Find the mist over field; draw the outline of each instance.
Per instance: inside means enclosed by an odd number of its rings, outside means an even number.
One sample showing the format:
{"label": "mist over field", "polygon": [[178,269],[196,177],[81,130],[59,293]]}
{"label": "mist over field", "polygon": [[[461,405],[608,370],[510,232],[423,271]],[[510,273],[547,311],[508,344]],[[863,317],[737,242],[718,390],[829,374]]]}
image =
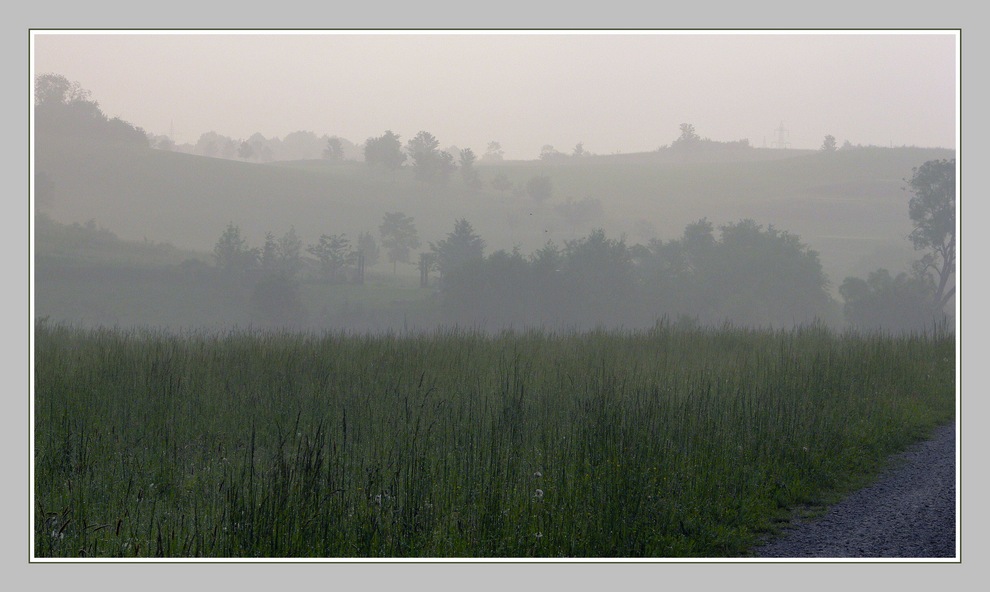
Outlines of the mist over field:
{"label": "mist over field", "polygon": [[[957,34],[949,32],[680,34],[480,33],[149,34],[32,32],[32,546],[34,559],[294,558],[741,558],[789,524],[872,481],[891,455],[956,418]],[[925,519],[950,538],[954,513]]]}
{"label": "mist over field", "polygon": [[[928,326],[954,311],[954,228],[955,48],[953,35],[358,35],[65,35],[43,32],[34,36],[35,315],[89,325],[196,327],[240,326],[364,330],[434,327],[583,329],[599,326],[643,329],[661,322],[783,327],[819,322],[831,326],[903,330]],[[924,163],[945,163],[934,175],[950,173],[952,221],[940,235],[919,241],[920,212],[912,214],[913,182]],[[897,90],[926,74],[925,97]],[[627,63],[652,64],[659,50],[669,52],[653,74]],[[776,65],[780,92],[764,93]],[[143,85],[150,62],[160,79]]]}

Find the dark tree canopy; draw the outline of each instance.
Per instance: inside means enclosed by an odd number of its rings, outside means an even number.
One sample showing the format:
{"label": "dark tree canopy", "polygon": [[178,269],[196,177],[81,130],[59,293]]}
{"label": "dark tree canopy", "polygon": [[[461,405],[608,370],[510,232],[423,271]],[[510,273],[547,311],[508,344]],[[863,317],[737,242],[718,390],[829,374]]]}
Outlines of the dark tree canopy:
{"label": "dark tree canopy", "polygon": [[389,261],[393,263],[393,273],[396,273],[396,263],[400,261],[408,263],[411,250],[418,247],[420,243],[413,218],[399,212],[391,212],[385,214],[379,230],[382,241],[382,245],[385,249]]}
{"label": "dark tree canopy", "polygon": [[434,181],[439,175],[439,160],[440,156],[439,141],[431,134],[425,131],[421,131],[406,143],[406,151],[411,159],[415,176],[419,181]]}
{"label": "dark tree canopy", "polygon": [[672,143],[672,147],[687,148],[696,146],[701,140],[701,139],[696,132],[693,124],[683,123],[680,126],[680,136]]}
{"label": "dark tree canopy", "polygon": [[36,76],[34,93],[35,105],[35,132],[40,141],[46,141],[53,138],[74,138],[88,142],[145,148],[149,146],[148,135],[140,128],[134,126],[118,117],[109,118],[101,111],[97,102],[89,100],[90,92],[81,88],[78,82],[70,82],[64,76],[56,74],[43,74]]}
{"label": "dark tree canopy", "polygon": [[327,139],[327,143],[323,153],[324,158],[335,162],[343,160],[344,154],[342,140],[336,136],[332,136]]}
{"label": "dark tree canopy", "polygon": [[712,224],[704,219],[686,227],[683,238],[666,243],[654,240],[647,245],[627,245],[624,239],[609,238],[600,228],[583,238],[568,242],[562,250],[551,242],[528,259],[501,251],[465,264],[450,273],[443,283],[443,300],[458,322],[484,323],[490,326],[541,324],[570,328],[613,327],[650,327],[664,317],[712,325],[728,322],[742,326],[786,327],[817,322],[836,323],[839,310],[827,291],[827,283],[816,253],[808,249],[794,235],[771,228],[765,229],[749,220],[720,227],[721,238],[716,238]]}
{"label": "dark tree canopy", "polygon": [[406,160],[406,154],[402,152],[402,148],[399,136],[388,129],[382,136],[368,139],[365,144],[364,151],[365,162],[369,165],[382,167],[388,170],[398,170]]}
{"label": "dark tree canopy", "polygon": [[899,332],[928,330],[945,320],[945,306],[954,295],[955,245],[956,236],[955,199],[955,159],[928,161],[913,169],[913,175],[908,184],[913,196],[909,202],[909,216],[914,226],[909,238],[915,249],[924,252],[922,258],[914,262],[910,272],[903,272],[893,276],[885,269],[879,269],[869,274],[867,279],[847,277],[839,289],[844,302],[844,313],[849,326],[859,329]]}
{"label": "dark tree canopy", "polygon": [[260,255],[259,249],[247,247],[247,241],[241,236],[240,227],[230,222],[224,232],[218,240],[214,247],[214,254],[217,268],[227,274],[240,275],[257,266]]}
{"label": "dark tree canopy", "polygon": [[357,241],[357,250],[363,255],[365,265],[369,267],[376,265],[379,260],[380,254],[380,249],[378,244],[373,235],[368,232],[363,232],[359,234]]}
{"label": "dark tree canopy", "polygon": [[483,161],[490,162],[501,162],[504,156],[504,152],[499,141],[491,141],[488,145],[485,153],[482,158]]}
{"label": "dark tree canopy", "polygon": [[914,194],[909,203],[909,214],[914,226],[910,239],[916,250],[927,251],[916,265],[919,272],[932,274],[936,287],[933,300],[933,309],[939,312],[954,295],[955,286],[950,283],[955,271],[956,233],[956,220],[955,159],[928,161],[913,170],[914,174],[909,182],[910,190]]}
{"label": "dark tree canopy", "polygon": [[346,267],[354,262],[355,254],[348,240],[344,234],[322,234],[318,243],[307,248],[308,252],[314,255],[320,261],[321,269],[325,279],[334,282],[341,280],[340,274]]}
{"label": "dark tree canopy", "polygon": [[450,176],[457,167],[453,154],[439,149],[439,142],[431,133],[421,130],[416,136],[407,142],[406,151],[412,161],[415,178],[423,182],[439,184],[446,184],[449,180]]}
{"label": "dark tree canopy", "polygon": [[846,279],[838,289],[844,301],[843,311],[848,325],[857,330],[875,331],[879,330],[894,333],[924,330],[931,327],[934,321],[930,305],[934,286],[928,277],[901,273],[894,277],[884,268],[870,273],[866,280],[850,277]]}
{"label": "dark tree canopy", "polygon": [[459,164],[462,177],[466,185],[474,189],[480,188],[482,184],[479,172],[474,166],[477,161],[477,157],[471,148],[465,148],[460,150],[459,155]]}
{"label": "dark tree canopy", "polygon": [[468,262],[483,259],[485,242],[475,232],[470,223],[465,219],[458,219],[455,223],[454,230],[444,239],[435,244],[431,244],[431,249],[435,256],[435,264],[440,273],[442,278]]}

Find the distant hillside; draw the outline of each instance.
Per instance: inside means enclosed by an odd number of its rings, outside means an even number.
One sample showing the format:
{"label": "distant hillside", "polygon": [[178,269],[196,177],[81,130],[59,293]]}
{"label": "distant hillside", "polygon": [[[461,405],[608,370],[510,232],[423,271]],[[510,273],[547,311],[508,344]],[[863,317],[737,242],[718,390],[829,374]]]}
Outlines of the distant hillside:
{"label": "distant hillside", "polygon": [[[456,172],[444,188],[415,181],[408,169],[389,174],[358,163],[333,163],[323,160],[254,164],[148,149],[124,149],[65,139],[37,145],[36,168],[49,179],[48,196],[40,211],[63,223],[94,221],[124,239],[171,243],[177,247],[209,252],[228,222],[238,224],[251,245],[259,246],[269,231],[279,236],[293,226],[306,245],[317,242],[320,235],[345,233],[354,240],[361,231],[375,234],[385,212],[401,211],[413,217],[425,249],[451,232],[456,218],[467,218],[487,243],[487,251],[517,247],[527,254],[551,240],[560,245],[600,227],[613,236],[624,235],[629,243],[677,239],[687,224],[707,216],[716,226],[747,217],[799,235],[819,253],[833,284],[881,265],[897,270],[913,255],[906,237],[910,229],[904,179],[927,159],[954,157],[949,150],[910,148],[860,148],[827,153],[790,150],[749,149],[713,162],[708,159],[675,158],[669,150],[642,154],[569,158],[558,162],[520,161],[478,165],[485,188],[471,191]],[[552,197],[538,204],[525,193],[526,182],[540,174],[552,180]],[[490,183],[501,172],[513,183],[513,188],[498,192]]]}
{"label": "distant hillside", "polygon": [[133,267],[166,266],[180,265],[189,260],[197,260],[205,264],[212,263],[212,253],[180,249],[169,243],[123,240],[106,228],[100,227],[92,219],[83,224],[65,224],[54,221],[47,214],[38,214],[35,219],[35,258],[49,262],[84,266],[88,264],[111,264]]}

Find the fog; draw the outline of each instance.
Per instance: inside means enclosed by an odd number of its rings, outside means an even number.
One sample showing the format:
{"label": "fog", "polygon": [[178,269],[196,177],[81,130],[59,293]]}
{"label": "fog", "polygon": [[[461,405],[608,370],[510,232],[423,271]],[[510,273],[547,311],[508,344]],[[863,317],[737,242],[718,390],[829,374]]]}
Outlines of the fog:
{"label": "fog", "polygon": [[359,143],[390,128],[405,139],[427,129],[443,142],[480,151],[493,139],[500,142],[508,159],[535,159],[546,144],[568,153],[580,141],[589,152],[605,154],[649,151],[673,140],[679,123],[692,122],[702,136],[720,140],[748,139],[754,146],[772,145],[782,124],[790,147],[816,149],[826,134],[858,144],[955,148],[956,139],[956,36],[950,32],[870,33],[604,33],[309,34],[76,34],[37,32],[33,38],[34,72],[57,72],[89,89],[105,111],[157,134],[173,134],[176,143],[193,143],[209,130],[235,138],[284,136],[299,129],[334,135]]}
{"label": "fog", "polygon": [[[88,325],[192,327],[284,327],[365,331],[455,326],[493,330],[539,326],[557,329],[640,328],[659,324],[781,327],[817,323],[839,328],[910,330],[928,327],[954,311],[955,163],[958,132],[958,36],[952,32],[575,32],[129,33],[36,31],[32,37],[32,72],[37,81],[34,109],[35,316]],[[927,163],[944,163],[930,177],[951,191],[951,237],[919,243],[910,209],[913,175]]]}

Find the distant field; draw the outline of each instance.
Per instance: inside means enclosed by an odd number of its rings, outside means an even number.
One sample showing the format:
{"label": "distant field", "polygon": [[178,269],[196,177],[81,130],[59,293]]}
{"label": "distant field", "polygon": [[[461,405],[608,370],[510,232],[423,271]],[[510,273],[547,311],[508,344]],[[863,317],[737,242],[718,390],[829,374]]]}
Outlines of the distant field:
{"label": "distant field", "polygon": [[[49,212],[57,221],[81,223],[92,219],[124,238],[160,242],[208,253],[228,223],[239,224],[251,244],[260,246],[267,231],[280,235],[293,226],[307,244],[316,242],[321,234],[345,233],[353,239],[362,231],[375,234],[385,211],[402,211],[414,218],[425,249],[451,232],[457,218],[466,218],[487,243],[488,251],[518,247],[527,255],[551,240],[560,245],[601,226],[611,236],[625,235],[628,243],[677,239],[687,224],[706,216],[717,225],[748,218],[792,232],[821,254],[822,263],[834,286],[849,274],[862,276],[879,266],[902,271],[914,254],[906,238],[910,228],[904,179],[926,160],[953,157],[947,150],[910,148],[863,148],[827,154],[803,151],[765,151],[765,160],[752,157],[763,149],[749,149],[747,156],[720,162],[683,162],[660,153],[587,158],[560,163],[512,162],[479,166],[486,189],[469,191],[456,173],[445,188],[414,182],[408,169],[392,174],[369,170],[364,164],[315,161],[259,165],[159,151],[118,152],[88,145],[64,143],[38,147],[37,164],[54,182],[54,200]],[[519,186],[538,173],[549,176],[555,189],[552,198],[543,205],[510,190],[503,194],[490,188],[491,178],[500,170]],[[578,221],[564,219],[556,206],[589,198],[600,200],[602,215]]]}
{"label": "distant field", "polygon": [[825,504],[872,478],[888,457],[954,417],[954,340],[948,332],[904,337],[837,335],[815,326],[794,331],[684,330],[663,326],[647,332],[511,333],[490,336],[467,332],[367,335],[223,332],[170,333],[79,329],[43,322],[36,326],[34,413],[34,555],[41,558],[474,557],[741,557],[804,506]]}

